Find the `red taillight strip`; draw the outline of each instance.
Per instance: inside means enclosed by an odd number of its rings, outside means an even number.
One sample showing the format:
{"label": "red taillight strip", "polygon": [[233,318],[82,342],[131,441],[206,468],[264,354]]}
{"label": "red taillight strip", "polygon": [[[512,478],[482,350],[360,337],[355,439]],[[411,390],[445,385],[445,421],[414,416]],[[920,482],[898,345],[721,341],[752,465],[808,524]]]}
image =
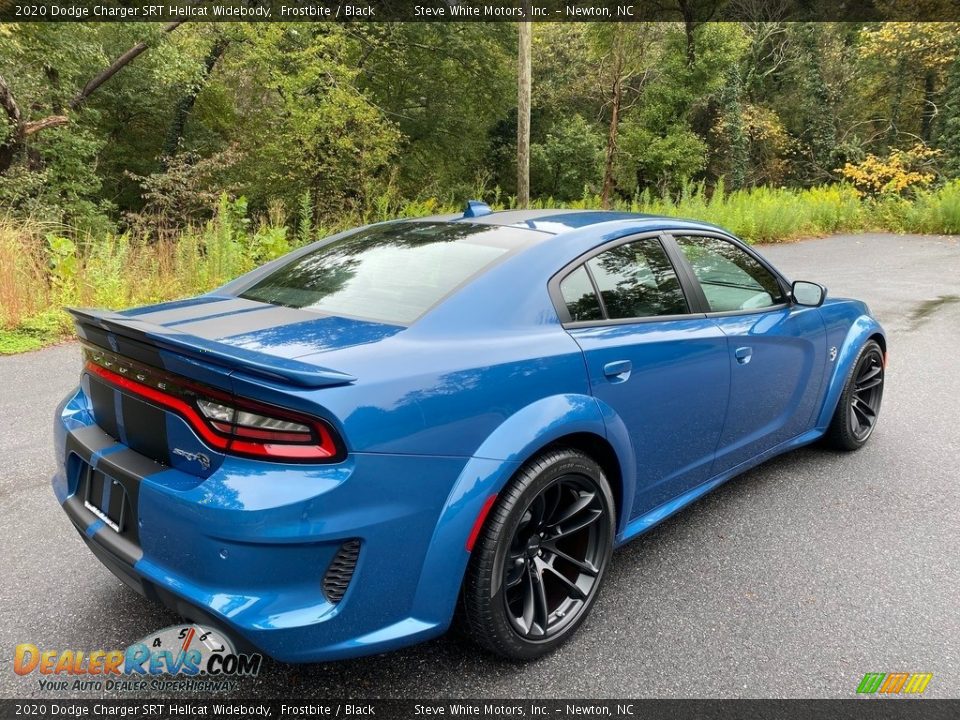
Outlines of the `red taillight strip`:
{"label": "red taillight strip", "polygon": [[270,430],[266,430],[239,425],[233,425],[232,434],[237,437],[246,438],[252,440],[266,442],[302,443],[311,441],[312,437],[309,433]]}
{"label": "red taillight strip", "polygon": [[[268,459],[304,461],[309,460],[328,460],[337,456],[337,448],[329,431],[318,422],[297,416],[297,420],[309,421],[317,435],[320,444],[286,444],[281,441],[302,440],[302,436],[294,438],[295,433],[255,430],[256,435],[264,434],[260,442],[252,442],[256,437],[245,440],[234,437],[224,437],[213,432],[208,423],[192,405],[174,396],[141,383],[102,367],[91,361],[87,361],[85,368],[107,382],[170,410],[187,420],[192,428],[210,445],[226,452]],[[241,407],[262,412],[266,406],[256,403],[238,403]],[[244,434],[254,429],[234,426],[234,434],[238,428]]]}
{"label": "red taillight strip", "polygon": [[97,375],[108,382],[176,412],[189,421],[191,425],[203,438],[206,442],[219,449],[225,450],[229,448],[230,440],[213,433],[194,408],[190,405],[177,398],[113,372],[88,361],[86,365],[87,370]]}

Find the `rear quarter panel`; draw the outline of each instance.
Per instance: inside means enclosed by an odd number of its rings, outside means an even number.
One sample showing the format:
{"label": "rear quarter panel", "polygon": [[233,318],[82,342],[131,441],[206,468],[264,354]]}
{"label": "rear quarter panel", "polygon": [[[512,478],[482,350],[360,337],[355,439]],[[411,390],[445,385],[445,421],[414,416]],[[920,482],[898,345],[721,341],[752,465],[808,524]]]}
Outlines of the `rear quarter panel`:
{"label": "rear quarter panel", "polygon": [[[423,338],[403,333],[381,344],[375,353],[364,352],[362,348],[351,348],[325,356],[325,361],[358,378],[353,384],[302,393],[304,399],[324,408],[338,426],[351,452],[473,456],[501,424],[520,410],[544,398],[557,395],[590,395],[580,349],[559,325],[536,328],[523,333],[477,336],[445,335]],[[283,389],[250,380],[245,390],[257,393],[258,399],[278,401]]]}

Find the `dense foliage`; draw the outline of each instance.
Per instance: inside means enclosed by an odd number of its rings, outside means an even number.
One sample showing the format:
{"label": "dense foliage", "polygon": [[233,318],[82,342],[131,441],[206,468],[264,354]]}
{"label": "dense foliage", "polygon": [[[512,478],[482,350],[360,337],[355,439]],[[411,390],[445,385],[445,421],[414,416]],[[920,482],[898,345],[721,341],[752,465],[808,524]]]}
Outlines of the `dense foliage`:
{"label": "dense foliage", "polygon": [[[119,306],[198,291],[330,229],[371,219],[430,211],[475,197],[509,207],[516,188],[516,26],[511,24],[186,24],[0,24],[0,328],[61,327],[60,316],[44,308],[71,301]],[[809,232],[868,227],[952,231],[959,191],[949,181],[960,175],[960,28],[956,23],[813,24],[755,23],[539,24],[534,27],[530,190],[537,203],[629,206],[701,216],[728,224],[753,240],[774,240]],[[146,279],[135,288],[122,283],[132,266]],[[151,269],[159,265],[177,276],[167,281]],[[767,210],[777,222],[762,230]]]}
{"label": "dense foliage", "polygon": [[[1,113],[0,204],[17,215],[79,227],[181,227],[210,218],[220,193],[246,197],[251,213],[265,215],[279,203],[293,216],[306,204],[314,225],[427,196],[457,202],[473,195],[507,199],[515,189],[516,27],[510,24],[183,24],[171,30],[159,24],[13,24],[0,28],[0,76],[20,114],[20,129],[9,113]],[[690,34],[678,24],[541,24],[534,26],[533,77],[532,196],[570,202],[591,192],[626,201],[647,189],[674,193],[688,181],[705,181],[710,188],[723,176],[731,189],[768,184],[806,187],[842,179],[845,167],[919,148],[943,150],[935,157],[926,154],[924,173],[953,175],[960,166],[960,64],[957,60],[960,37],[954,24],[869,24],[701,23]],[[77,104],[76,97],[110,63],[141,41],[146,49]]]}

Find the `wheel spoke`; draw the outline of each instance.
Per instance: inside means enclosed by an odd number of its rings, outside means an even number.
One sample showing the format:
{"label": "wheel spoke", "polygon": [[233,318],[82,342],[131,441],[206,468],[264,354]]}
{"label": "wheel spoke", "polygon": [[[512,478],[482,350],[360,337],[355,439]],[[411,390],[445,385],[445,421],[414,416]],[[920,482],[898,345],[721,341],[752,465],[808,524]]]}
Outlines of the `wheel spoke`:
{"label": "wheel spoke", "polygon": [[852,407],[853,411],[858,424],[858,426],[869,426],[869,419],[857,402],[853,402]]}
{"label": "wheel spoke", "polygon": [[856,411],[855,410],[855,405],[851,403],[849,410],[850,420],[853,431],[855,435],[861,435],[862,427]]}
{"label": "wheel spoke", "polygon": [[560,550],[553,542],[545,543],[543,547],[545,551],[568,563],[573,565],[582,572],[594,577],[599,573],[598,569],[588,562],[579,560]]}
{"label": "wheel spoke", "polygon": [[530,524],[532,528],[542,527],[545,520],[546,502],[542,494],[536,497],[530,507],[531,520]]}
{"label": "wheel spoke", "polygon": [[596,497],[596,493],[585,493],[578,497],[576,501],[572,503],[569,507],[563,510],[558,518],[552,520],[549,527],[555,527],[569,520],[588,507],[593,503]]}
{"label": "wheel spoke", "polygon": [[859,398],[854,398],[853,407],[865,424],[872,425],[876,417],[876,414],[870,406]]}
{"label": "wheel spoke", "polygon": [[552,524],[554,516],[561,504],[564,492],[564,486],[562,482],[555,485],[546,491],[551,495],[550,501],[546,501],[546,508],[544,514],[544,524],[548,525]]}
{"label": "wheel spoke", "polygon": [[[515,569],[507,574],[507,580],[505,585],[508,590],[517,587],[523,580],[527,572],[526,563],[519,565],[519,571],[517,570],[518,564],[514,561],[512,564]],[[511,578],[511,572],[516,573],[512,580]]]}
{"label": "wheel spoke", "polygon": [[535,591],[534,587],[536,584],[532,576],[531,571],[528,565],[522,575],[527,580],[523,600],[522,615],[520,619],[524,634],[529,635],[532,629],[533,625],[535,610]]}
{"label": "wheel spoke", "polygon": [[545,572],[549,572],[551,576],[558,580],[566,587],[568,596],[581,600],[586,599],[586,593],[575,583],[550,565],[545,563],[538,563],[541,568],[541,578]]}
{"label": "wheel spoke", "polygon": [[550,539],[554,541],[571,535],[581,531],[598,521],[603,516],[603,512],[597,508],[583,515],[581,519],[567,527],[560,528],[552,534]]}
{"label": "wheel spoke", "polygon": [[537,620],[541,630],[541,634],[546,634],[549,623],[549,614],[547,602],[546,591],[544,585],[543,576],[538,563],[534,567],[530,567],[529,572],[533,591],[535,608],[534,617]]}
{"label": "wheel spoke", "polygon": [[874,376],[857,384],[854,391],[858,394],[865,391],[881,385],[883,381],[882,377]]}
{"label": "wheel spoke", "polygon": [[527,529],[530,525],[533,519],[532,512],[528,509],[521,518],[518,528],[518,532]]}

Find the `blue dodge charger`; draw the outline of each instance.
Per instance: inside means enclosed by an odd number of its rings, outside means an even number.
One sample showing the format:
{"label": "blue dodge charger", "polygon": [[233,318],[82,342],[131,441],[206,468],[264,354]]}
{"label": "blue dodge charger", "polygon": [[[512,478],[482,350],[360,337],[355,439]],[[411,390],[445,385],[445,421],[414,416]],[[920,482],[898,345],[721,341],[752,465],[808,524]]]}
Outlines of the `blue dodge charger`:
{"label": "blue dodge charger", "polygon": [[59,406],[54,423],[59,467],[52,484],[58,501],[96,557],[135,591],[283,661],[329,660],[385,651],[442,634],[455,619],[482,647],[511,659],[533,659],[572,636],[596,600],[614,550],[739,473],[779,453],[822,439],[838,449],[855,450],[869,440],[880,410],[886,357],[885,333],[862,301],[832,298],[816,282],[790,282],[755,251],[718,227],[689,221],[627,213],[571,211],[492,211],[472,201],[463,214],[386,222],[348,231],[295,251],[204,296],[121,312],[72,309],[84,353],[80,386]]}

